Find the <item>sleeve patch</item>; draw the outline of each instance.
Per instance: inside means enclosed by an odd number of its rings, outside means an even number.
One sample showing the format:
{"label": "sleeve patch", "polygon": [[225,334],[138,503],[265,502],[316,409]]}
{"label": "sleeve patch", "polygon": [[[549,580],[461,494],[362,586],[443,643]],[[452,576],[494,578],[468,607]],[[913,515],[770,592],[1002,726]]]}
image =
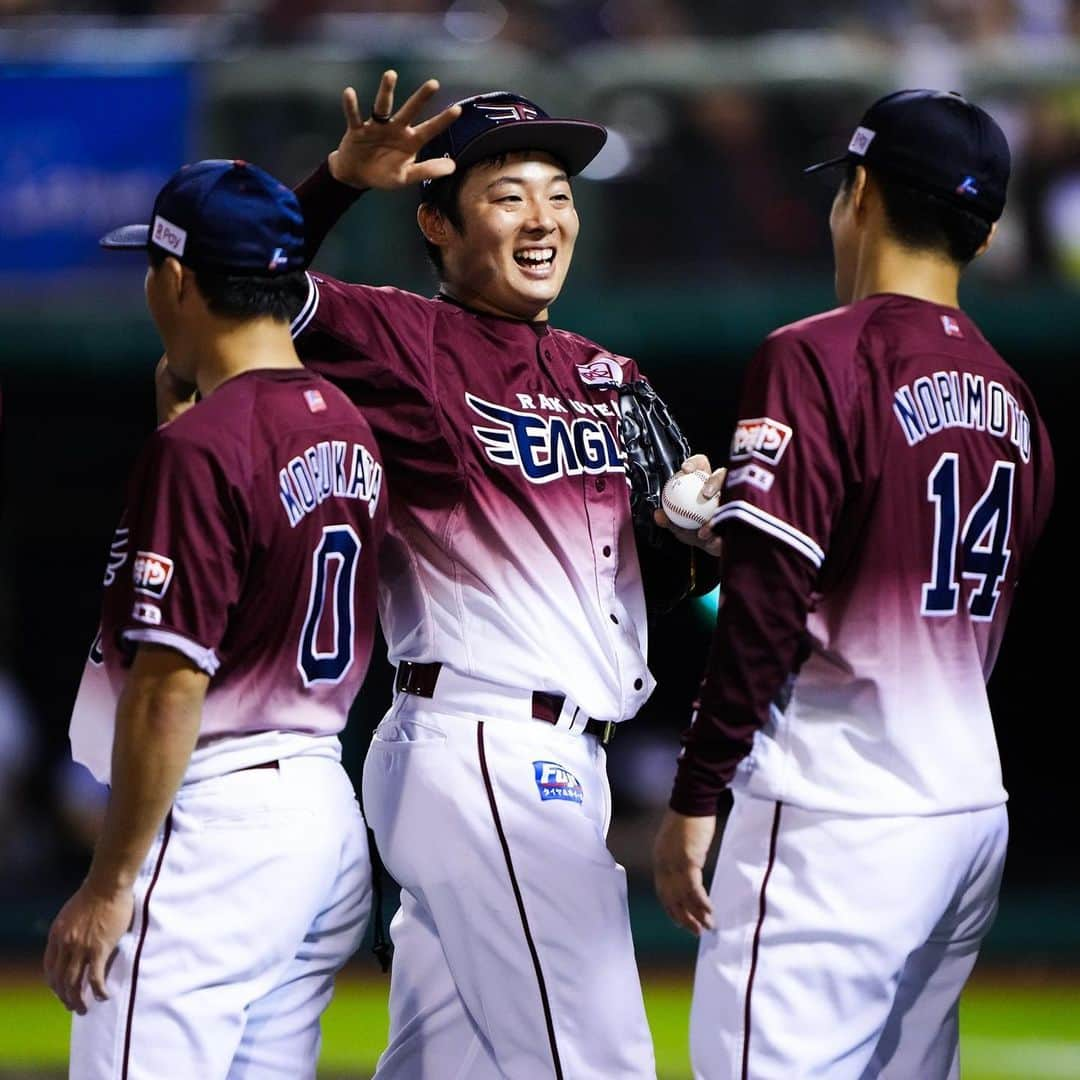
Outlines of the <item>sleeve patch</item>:
{"label": "sleeve patch", "polygon": [[790,426],[766,417],[738,420],[732,440],[730,456],[733,461],[755,458],[774,465],[779,462],[792,438],[793,430]]}
{"label": "sleeve patch", "polygon": [[133,565],[133,581],[136,592],[159,599],[164,597],[172,581],[174,570],[174,560],[151,551],[138,550]]}

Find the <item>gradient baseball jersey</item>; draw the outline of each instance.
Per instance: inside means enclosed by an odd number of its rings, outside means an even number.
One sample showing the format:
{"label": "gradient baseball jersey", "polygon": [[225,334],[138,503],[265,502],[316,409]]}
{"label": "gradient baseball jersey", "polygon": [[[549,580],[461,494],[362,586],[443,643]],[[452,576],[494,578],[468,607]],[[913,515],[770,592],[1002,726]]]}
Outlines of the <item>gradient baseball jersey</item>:
{"label": "gradient baseball jersey", "polygon": [[793,550],[818,572],[808,620],[809,655],[784,693],[786,707],[774,707],[735,774],[732,787],[809,808],[860,814],[924,814],[989,807],[1006,799],[986,690],[1022,569],[1046,522],[1053,494],[1053,461],[1048,437],[1029,390],[960,310],[887,293],[781,329],[767,339],[748,367],[717,526],[743,522]]}
{"label": "gradient baseball jersey", "polygon": [[133,469],[125,514],[113,540],[105,576],[101,631],[88,660],[71,722],[72,755],[107,783],[117,699],[137,643],[150,642],[179,650],[210,677],[198,743],[185,779],[192,780],[298,752],[341,753],[336,739],[368,667],[374,634],[377,553],[386,517],[381,458],[367,422],[340,391],[305,369],[265,369],[239,374],[151,437]]}
{"label": "gradient baseball jersey", "polygon": [[620,721],[636,714],[655,685],[646,665],[647,636],[645,602],[611,388],[603,384],[639,377],[635,363],[576,335],[550,326],[477,313],[444,298],[428,299],[392,288],[347,284],[313,272],[308,302],[293,324],[304,362],[342,388],[364,411],[383,449],[392,501],[380,577],[380,616],[392,663],[440,661],[461,673],[503,685],[563,694],[593,718]]}

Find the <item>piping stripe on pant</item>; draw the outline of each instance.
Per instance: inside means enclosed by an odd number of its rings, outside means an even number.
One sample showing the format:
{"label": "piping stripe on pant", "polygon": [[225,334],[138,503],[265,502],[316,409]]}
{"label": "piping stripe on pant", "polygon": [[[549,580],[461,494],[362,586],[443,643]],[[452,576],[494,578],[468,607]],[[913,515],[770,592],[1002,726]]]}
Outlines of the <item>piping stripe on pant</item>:
{"label": "piping stripe on pant", "polygon": [[121,1080],[127,1080],[128,1075],[133,1023],[133,1018],[140,960],[148,929],[150,903],[152,894],[159,877],[171,833],[172,823],[172,815],[171,810],[165,819],[163,840],[153,874],[143,901],[142,922],[138,943],[133,958],[130,993],[127,1013],[122,1064]]}
{"label": "piping stripe on pant", "polygon": [[754,934],[750,967],[745,998],[743,1051],[742,1058],[742,1080],[749,1080],[749,1057],[751,1022],[751,996],[756,970],[761,933],[766,911],[766,889],[775,860],[782,803],[777,801],[771,830],[769,856],[759,895],[759,912]]}
{"label": "piping stripe on pant", "polygon": [[477,724],[478,755],[483,780],[497,833],[500,841],[528,947],[538,983],[552,1056],[556,1080],[564,1080],[546,986],[537,951],[531,933],[520,889],[514,869],[508,844],[501,822],[487,765],[484,742],[484,723]]}

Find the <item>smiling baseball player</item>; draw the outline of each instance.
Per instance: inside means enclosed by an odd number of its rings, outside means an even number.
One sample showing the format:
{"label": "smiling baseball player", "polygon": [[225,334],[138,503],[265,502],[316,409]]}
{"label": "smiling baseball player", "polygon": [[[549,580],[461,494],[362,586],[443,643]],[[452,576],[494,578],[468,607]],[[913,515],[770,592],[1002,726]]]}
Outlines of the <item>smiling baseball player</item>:
{"label": "smiling baseball player", "polygon": [[[703,1080],[788,1080],[792,1078],[942,1080],[959,1076],[958,1000],[995,913],[1007,842],[1006,797],[985,684],[998,656],[1017,585],[1045,525],[1055,488],[1052,447],[1030,390],[957,305],[961,271],[989,245],[1004,205],[1010,158],[1005,136],[988,113],[956,94],[919,90],[888,95],[867,110],[843,156],[825,164],[845,169],[830,216],[840,308],[771,333],[748,365],[721,504],[713,521],[724,537],[723,597],[708,665],[655,851],[657,890],[672,919],[700,936],[691,1021],[693,1072]],[[701,873],[714,831],[719,797],[730,785],[735,797],[720,844],[709,897]]]}
{"label": "smiling baseball player", "polygon": [[301,365],[290,339],[288,313],[306,288],[302,214],[292,191],[245,162],[205,161],[180,169],[157,195],[150,226],[128,226],[102,239],[104,247],[148,250],[147,298],[175,379],[196,384],[203,400],[154,433],[138,458],[106,570],[101,632],[89,658],[71,721],[72,755],[111,789],[89,876],[53,922],[44,963],[50,985],[74,1013],[69,1076],[78,1080],[222,1080],[227,1077],[298,1079],[315,1076],[321,1014],[329,1001],[334,974],[355,950],[365,930],[371,889],[366,832],[350,780],[340,764],[339,734],[367,669],[374,634],[376,558],[387,515],[381,463],[370,427],[341,392]]}
{"label": "smiling baseball player", "polygon": [[605,129],[582,120],[550,118],[536,103],[506,91],[473,96],[414,127],[416,114],[438,85],[431,81],[394,112],[394,73],[386,73],[366,121],[351,89],[344,93],[348,131],[326,165],[298,189],[313,245],[363,189],[423,183],[417,220],[442,284],[436,298],[342,282],[312,271],[308,301],[294,324],[301,356],[365,408],[385,454],[393,502],[381,573],[380,616],[397,673],[395,702],[377,730],[364,766],[363,803],[389,871],[402,887],[402,905],[394,920],[389,1045],[379,1062],[378,1078],[509,1077],[624,1078],[656,1076],[631,937],[625,876],[604,842],[611,812],[604,746],[618,724],[636,715],[655,685],[647,664],[647,588],[657,610],[711,584],[709,559],[682,545],[638,540],[621,437],[628,389],[637,387],[643,409],[651,408],[635,362],[547,322],[571,263],[578,227],[571,182],[605,143]]}

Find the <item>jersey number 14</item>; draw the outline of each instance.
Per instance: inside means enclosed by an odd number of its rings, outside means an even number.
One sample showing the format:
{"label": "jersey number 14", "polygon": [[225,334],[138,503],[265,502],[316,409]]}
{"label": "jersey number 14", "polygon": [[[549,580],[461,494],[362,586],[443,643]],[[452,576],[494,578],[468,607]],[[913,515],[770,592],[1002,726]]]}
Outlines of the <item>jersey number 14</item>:
{"label": "jersey number 14", "polygon": [[960,528],[958,508],[960,504],[958,455],[948,451],[941,456],[927,478],[927,498],[935,506],[935,528],[932,579],[922,586],[922,614],[929,616],[947,616],[957,613],[960,591],[957,573],[976,582],[968,603],[970,617],[981,622],[993,619],[1002,581],[1011,557],[1008,542],[1010,532],[1015,465],[1010,461],[995,461],[989,483]]}

